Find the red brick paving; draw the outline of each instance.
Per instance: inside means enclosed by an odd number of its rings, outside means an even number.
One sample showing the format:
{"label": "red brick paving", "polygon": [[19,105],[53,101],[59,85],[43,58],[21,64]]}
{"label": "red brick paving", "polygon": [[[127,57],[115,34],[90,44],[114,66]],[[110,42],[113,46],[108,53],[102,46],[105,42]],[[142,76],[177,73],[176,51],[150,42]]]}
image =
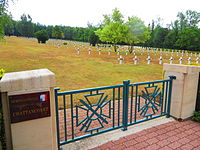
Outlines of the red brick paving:
{"label": "red brick paving", "polygon": [[94,148],[90,150],[200,150],[200,123],[194,122],[190,120],[186,120],[188,121],[178,122],[180,121],[175,121],[161,125],[148,129],[146,129],[140,132],[121,138],[118,140],[109,142],[102,145]]}

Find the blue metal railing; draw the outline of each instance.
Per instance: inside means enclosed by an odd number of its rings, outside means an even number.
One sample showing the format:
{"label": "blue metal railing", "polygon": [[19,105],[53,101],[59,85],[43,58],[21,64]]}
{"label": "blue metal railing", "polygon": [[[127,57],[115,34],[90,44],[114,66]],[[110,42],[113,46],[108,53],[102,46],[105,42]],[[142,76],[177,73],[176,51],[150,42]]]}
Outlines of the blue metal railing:
{"label": "blue metal railing", "polygon": [[61,145],[76,141],[84,138],[92,136],[109,131],[120,128],[123,130],[127,130],[127,127],[134,124],[142,122],[162,116],[170,117],[171,94],[172,90],[172,82],[175,77],[171,75],[169,79],[156,81],[137,83],[130,84],[130,81],[124,81],[122,85],[118,85],[102,87],[86,89],[78,90],[71,91],[59,92],[60,89],[55,89],[56,112],[57,132],[57,138],[59,149]]}

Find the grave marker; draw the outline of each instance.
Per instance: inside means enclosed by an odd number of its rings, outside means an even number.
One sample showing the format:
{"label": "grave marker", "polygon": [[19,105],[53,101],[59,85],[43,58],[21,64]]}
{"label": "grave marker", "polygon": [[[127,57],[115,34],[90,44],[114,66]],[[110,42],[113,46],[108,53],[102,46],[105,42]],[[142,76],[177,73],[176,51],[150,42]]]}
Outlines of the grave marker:
{"label": "grave marker", "polygon": [[138,63],[138,57],[136,56],[132,59],[134,60],[134,64],[137,65]]}
{"label": "grave marker", "polygon": [[169,57],[171,58],[168,60],[170,60],[170,64],[174,63],[173,62],[173,57]]}
{"label": "grave marker", "polygon": [[119,63],[120,64],[124,63],[123,62],[123,57],[120,55],[119,59],[118,57]]}
{"label": "grave marker", "polygon": [[188,59],[188,65],[189,63],[190,65],[192,60],[190,56]]}
{"label": "grave marker", "polygon": [[99,55],[101,55],[101,49],[98,49]]}
{"label": "grave marker", "polygon": [[179,62],[179,64],[182,64],[183,59],[184,58],[180,57]]}
{"label": "grave marker", "polygon": [[159,64],[162,64],[162,61],[163,59],[161,55],[159,59]]}
{"label": "grave marker", "polygon": [[150,64],[151,59],[149,55],[147,58],[147,64]]}

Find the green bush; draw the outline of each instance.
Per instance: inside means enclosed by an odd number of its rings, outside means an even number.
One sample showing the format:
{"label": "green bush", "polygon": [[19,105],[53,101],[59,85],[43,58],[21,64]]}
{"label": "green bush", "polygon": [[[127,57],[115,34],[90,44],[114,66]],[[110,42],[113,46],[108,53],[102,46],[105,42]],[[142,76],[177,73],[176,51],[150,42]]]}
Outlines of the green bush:
{"label": "green bush", "polygon": [[68,45],[68,43],[66,42],[64,42],[63,45]]}
{"label": "green bush", "polygon": [[193,115],[192,120],[199,122],[200,122],[200,111],[195,111],[194,113],[194,117]]}
{"label": "green bush", "polygon": [[46,30],[40,30],[39,32],[38,30],[35,34],[36,39],[37,37],[38,43],[46,43],[46,42],[49,38],[48,34]]}
{"label": "green bush", "polygon": [[0,78],[2,78],[5,72],[5,70],[4,69],[0,69]]}

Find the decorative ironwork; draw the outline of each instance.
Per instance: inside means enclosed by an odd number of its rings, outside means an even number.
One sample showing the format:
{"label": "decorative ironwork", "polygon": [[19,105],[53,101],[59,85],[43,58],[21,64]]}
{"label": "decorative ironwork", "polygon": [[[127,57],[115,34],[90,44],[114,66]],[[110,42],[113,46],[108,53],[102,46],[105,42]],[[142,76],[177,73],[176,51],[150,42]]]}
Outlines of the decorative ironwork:
{"label": "decorative ironwork", "polygon": [[[111,105],[110,105],[111,100],[107,100],[108,96],[107,94],[104,98],[104,93],[97,93],[99,94],[84,95],[86,101],[80,99],[80,103],[84,106],[80,106],[76,105],[76,126],[80,126],[81,125],[80,131],[82,131],[85,127],[85,132],[91,132],[95,130],[100,130],[98,129],[104,128],[104,123],[108,124],[108,121],[105,119],[111,117],[110,115]],[[79,109],[84,110],[85,112],[85,117],[79,121]],[[92,97],[97,97],[95,96],[99,96],[98,102],[96,104],[92,104]],[[109,104],[108,106],[109,108],[109,112],[107,116],[103,111],[103,108]],[[91,128],[90,128],[94,123],[95,121],[95,127]]]}
{"label": "decorative ironwork", "polygon": [[162,103],[162,99],[160,89],[157,84],[154,86],[143,87],[145,88],[145,92],[144,90],[142,90],[142,94],[141,96],[143,99],[145,101],[143,106],[141,107],[140,108],[141,101],[141,99],[138,104],[139,104],[138,107],[138,111],[142,117],[147,117],[155,115],[158,110],[159,112],[159,107],[160,107]]}

